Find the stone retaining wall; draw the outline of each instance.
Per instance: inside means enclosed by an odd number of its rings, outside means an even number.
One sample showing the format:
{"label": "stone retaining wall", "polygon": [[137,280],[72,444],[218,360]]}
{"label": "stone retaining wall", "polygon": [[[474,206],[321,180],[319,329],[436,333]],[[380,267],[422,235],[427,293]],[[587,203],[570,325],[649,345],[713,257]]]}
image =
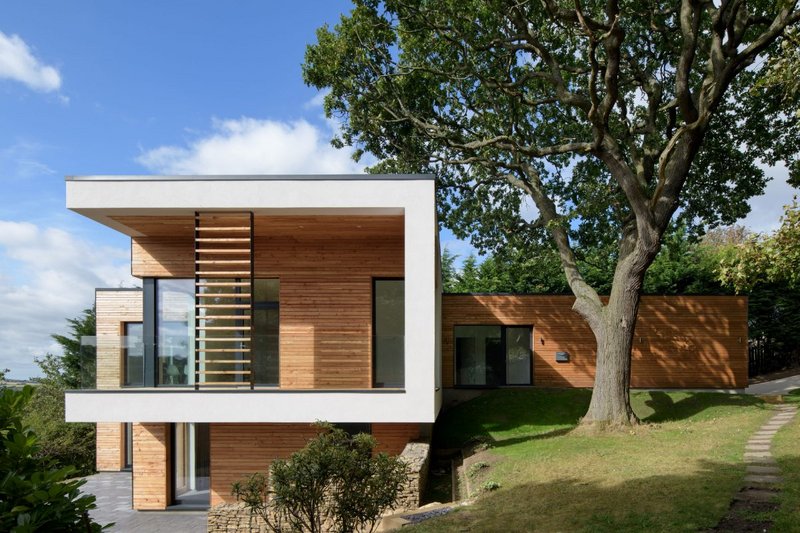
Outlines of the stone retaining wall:
{"label": "stone retaining wall", "polygon": [[422,497],[427,481],[429,460],[430,444],[427,442],[409,442],[405,447],[400,457],[409,467],[409,479],[402,491],[398,499],[398,504],[395,510],[412,510],[420,507]]}
{"label": "stone retaining wall", "polygon": [[[398,504],[393,512],[417,509],[420,505],[423,492],[427,481],[429,458],[430,444],[426,442],[409,442],[399,457],[409,466],[409,479],[403,488],[398,498]],[[266,525],[261,519],[255,516],[251,517],[249,510],[241,503],[234,504],[222,504],[212,507],[208,513],[207,533],[229,533],[245,531],[255,533],[269,533]]]}

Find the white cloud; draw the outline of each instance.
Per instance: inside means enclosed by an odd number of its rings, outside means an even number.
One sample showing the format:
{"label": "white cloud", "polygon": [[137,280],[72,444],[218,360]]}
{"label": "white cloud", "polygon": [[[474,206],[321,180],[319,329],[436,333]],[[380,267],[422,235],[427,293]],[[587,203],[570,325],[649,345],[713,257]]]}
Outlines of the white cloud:
{"label": "white cloud", "polygon": [[134,286],[137,282],[130,274],[130,261],[129,250],[95,245],[58,228],[44,228],[31,223],[0,220],[0,336],[0,368],[10,368],[12,378],[26,378],[39,373],[33,359],[47,352],[60,353],[58,347],[49,336],[53,333],[66,333],[66,319],[78,316],[83,309],[92,307],[95,287]]}
{"label": "white cloud", "polygon": [[138,162],[153,172],[164,174],[296,174],[302,173],[335,174],[362,173],[364,167],[352,160],[350,151],[333,148],[329,143],[330,134],[304,120],[285,122],[244,117],[239,119],[214,121],[212,133],[189,142],[184,146],[163,146],[145,152],[137,158]]}
{"label": "white cloud", "polygon": [[322,108],[324,101],[325,97],[330,93],[330,89],[325,89],[320,91],[311,99],[304,103],[304,109],[311,109]]}
{"label": "white cloud", "polygon": [[43,176],[53,175],[57,172],[39,159],[46,147],[38,143],[22,140],[14,144],[0,150],[0,174],[3,178],[20,179],[26,179],[35,178]]}
{"label": "white cloud", "polygon": [[44,64],[34,56],[29,46],[17,35],[9,36],[0,31],[0,77],[16,81],[22,83],[35,91],[48,92],[57,91],[61,86],[62,81],[59,71],[52,66]]}
{"label": "white cloud", "polygon": [[783,164],[773,167],[763,167],[768,176],[772,177],[766,187],[764,194],[750,199],[751,212],[739,223],[756,232],[768,233],[780,228],[780,218],[784,211],[784,206],[791,203],[793,196],[800,195],[800,190],[794,188],[787,183],[788,170]]}

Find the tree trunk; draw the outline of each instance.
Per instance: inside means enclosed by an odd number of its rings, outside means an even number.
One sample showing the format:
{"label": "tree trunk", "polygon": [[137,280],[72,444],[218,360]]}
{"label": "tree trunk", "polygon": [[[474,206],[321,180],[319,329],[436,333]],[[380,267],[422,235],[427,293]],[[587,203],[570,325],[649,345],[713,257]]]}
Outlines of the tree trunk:
{"label": "tree trunk", "polygon": [[629,425],[638,423],[638,419],[631,408],[629,391],[630,385],[631,352],[640,299],[642,277],[629,272],[618,272],[607,305],[603,307],[600,320],[593,321],[593,329],[597,343],[597,352],[595,381],[589,408],[582,421],[584,425]]}

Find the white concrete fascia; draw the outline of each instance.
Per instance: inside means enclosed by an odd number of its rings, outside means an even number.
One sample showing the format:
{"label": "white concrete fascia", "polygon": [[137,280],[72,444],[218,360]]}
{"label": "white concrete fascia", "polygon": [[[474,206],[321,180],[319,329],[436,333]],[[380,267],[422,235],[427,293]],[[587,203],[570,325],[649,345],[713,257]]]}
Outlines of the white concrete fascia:
{"label": "white concrete fascia", "polygon": [[127,391],[123,389],[104,391],[68,391],[65,396],[66,422],[147,422],[268,423],[309,423],[321,420],[338,423],[433,423],[436,417],[432,402],[423,401],[409,392],[395,391],[334,392],[330,391],[288,392],[272,391],[268,392],[248,391],[235,392],[223,391],[161,391],[157,389],[145,391]]}

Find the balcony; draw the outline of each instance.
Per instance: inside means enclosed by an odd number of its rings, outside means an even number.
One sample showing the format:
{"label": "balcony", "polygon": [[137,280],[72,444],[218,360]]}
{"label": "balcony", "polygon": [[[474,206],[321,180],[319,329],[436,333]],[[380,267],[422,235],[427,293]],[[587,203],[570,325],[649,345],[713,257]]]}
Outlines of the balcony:
{"label": "balcony", "polygon": [[[357,388],[321,388],[281,386],[281,371],[292,371],[268,350],[279,345],[277,335],[257,335],[252,338],[253,347],[252,360],[244,359],[244,351],[219,354],[201,351],[203,345],[189,336],[164,336],[158,337],[102,335],[82,338],[81,390],[67,391],[67,420],[95,422],[311,422],[322,419],[334,422],[431,422],[431,409],[419,409],[420,395],[413,396],[402,386],[405,370],[403,351],[406,339],[402,336],[381,336],[374,338],[376,348],[396,355],[384,359],[366,376],[369,386]],[[343,359],[341,368],[347,368],[347,361]],[[154,361],[148,364],[148,356]]]}
{"label": "balcony", "polygon": [[[279,335],[256,335],[239,340],[240,350],[228,348],[223,352],[207,351],[210,343],[187,336],[171,335],[147,338],[142,335],[104,336],[85,336],[81,338],[81,390],[147,390],[156,388],[160,390],[213,389],[227,390],[304,391],[339,391],[348,389],[324,387],[304,387],[280,386]],[[374,349],[383,355],[373,361],[372,375],[363,377],[370,385],[349,390],[369,391],[377,389],[404,390],[404,336],[375,336]],[[346,365],[346,357],[341,364]]]}

